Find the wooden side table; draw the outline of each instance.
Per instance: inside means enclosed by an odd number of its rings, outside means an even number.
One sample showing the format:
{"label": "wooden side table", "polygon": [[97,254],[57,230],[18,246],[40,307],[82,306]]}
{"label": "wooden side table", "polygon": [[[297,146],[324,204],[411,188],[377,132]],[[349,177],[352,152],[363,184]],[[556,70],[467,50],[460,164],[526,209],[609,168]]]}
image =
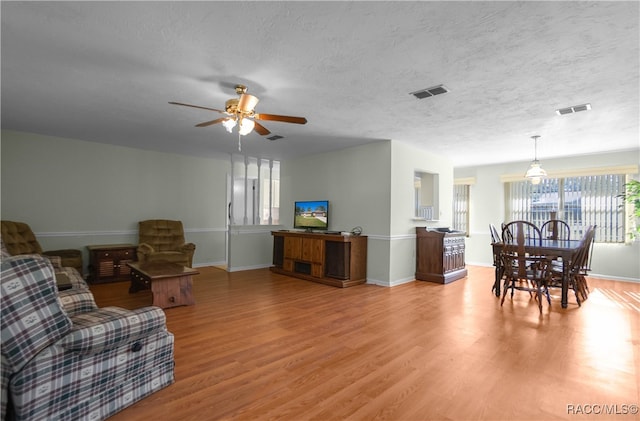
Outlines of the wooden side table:
{"label": "wooden side table", "polygon": [[131,272],[126,263],[136,261],[136,246],[132,244],[109,244],[105,245],[91,245],[87,246],[89,253],[90,260],[89,265],[89,281],[92,283],[102,283],[122,281],[129,281]]}
{"label": "wooden side table", "polygon": [[153,298],[152,305],[164,308],[186,305],[185,306],[196,304],[192,294],[192,275],[200,274],[197,270],[174,263],[161,261],[155,262],[131,263],[126,264],[132,269],[131,280],[130,293],[138,292],[139,290],[151,288]]}

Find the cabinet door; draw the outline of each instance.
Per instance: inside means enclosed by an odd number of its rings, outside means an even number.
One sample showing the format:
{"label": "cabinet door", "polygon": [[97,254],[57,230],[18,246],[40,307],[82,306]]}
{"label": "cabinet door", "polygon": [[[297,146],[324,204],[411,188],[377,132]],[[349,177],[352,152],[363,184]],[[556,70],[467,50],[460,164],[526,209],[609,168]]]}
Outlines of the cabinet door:
{"label": "cabinet door", "polygon": [[278,236],[274,236],[273,253],[273,265],[276,267],[282,267],[284,258],[284,237]]}
{"label": "cabinet door", "polygon": [[302,244],[302,260],[307,262],[318,263],[322,263],[323,259],[324,241],[319,239],[303,239]]}
{"label": "cabinet door", "polygon": [[116,260],[117,273],[116,277],[120,280],[130,280],[130,269],[126,264],[134,261],[135,252],[131,249],[125,249],[116,252],[117,258],[116,256],[117,262]]}
{"label": "cabinet door", "polygon": [[302,238],[285,237],[284,246],[284,257],[290,259],[301,259],[302,242]]}
{"label": "cabinet door", "polygon": [[103,257],[98,260],[98,269],[97,278],[100,279],[110,278],[115,276],[115,264],[113,259],[107,257]]}
{"label": "cabinet door", "polygon": [[110,250],[103,250],[96,252],[95,256],[97,269],[97,279],[106,279],[114,277],[116,274],[116,257],[114,252]]}
{"label": "cabinet door", "polygon": [[350,273],[350,259],[351,243],[341,242],[326,241],[326,247],[325,272],[326,276],[344,280],[349,279]]}

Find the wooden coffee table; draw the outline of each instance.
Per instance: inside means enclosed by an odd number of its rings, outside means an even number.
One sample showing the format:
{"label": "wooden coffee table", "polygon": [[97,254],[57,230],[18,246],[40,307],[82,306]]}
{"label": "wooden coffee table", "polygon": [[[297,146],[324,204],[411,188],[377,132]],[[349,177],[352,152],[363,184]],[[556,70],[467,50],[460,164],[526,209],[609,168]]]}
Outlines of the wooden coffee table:
{"label": "wooden coffee table", "polygon": [[144,289],[151,289],[153,297],[152,305],[164,308],[195,304],[192,292],[192,275],[200,274],[197,270],[179,265],[174,263],[159,261],[158,262],[126,263],[131,269],[131,284],[129,292],[134,293]]}

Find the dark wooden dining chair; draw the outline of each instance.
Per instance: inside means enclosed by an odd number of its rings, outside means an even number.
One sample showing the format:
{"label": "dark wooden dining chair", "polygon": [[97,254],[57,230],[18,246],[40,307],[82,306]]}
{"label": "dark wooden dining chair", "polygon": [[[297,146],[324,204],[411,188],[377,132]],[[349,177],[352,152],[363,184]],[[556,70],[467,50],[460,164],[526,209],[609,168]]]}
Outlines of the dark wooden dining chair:
{"label": "dark wooden dining chair", "polygon": [[588,228],[589,235],[587,238],[585,235],[585,242],[588,248],[586,252],[587,254],[585,265],[583,266],[581,270],[583,276],[582,285],[588,296],[589,290],[588,285],[585,277],[591,270],[591,265],[596,232],[597,225],[593,225]]}
{"label": "dark wooden dining chair", "polygon": [[593,225],[588,227],[581,241],[581,248],[584,248],[582,255],[578,257],[577,261],[572,266],[570,276],[571,285],[577,293],[581,295],[583,301],[588,298],[589,290],[586,277],[591,269],[591,262],[597,225]]}
{"label": "dark wooden dining chair", "polygon": [[570,240],[570,234],[571,230],[569,226],[565,221],[557,219],[552,219],[547,221],[542,225],[540,229],[542,236],[542,238],[556,240]]}
{"label": "dark wooden dining chair", "polygon": [[497,229],[493,224],[489,224],[490,231],[492,244],[493,264],[495,268],[495,279],[494,283],[492,287],[492,292],[495,292],[496,296],[500,296],[500,282],[503,276],[502,265],[499,254],[493,248],[493,244],[502,242],[501,237]]}
{"label": "dark wooden dining chair", "polygon": [[497,243],[502,242],[502,238],[494,224],[489,224],[490,231],[492,242],[493,243]]}
{"label": "dark wooden dining chair", "polygon": [[[569,261],[568,281],[568,285],[574,292],[578,306],[588,298],[589,291],[586,279],[586,276],[590,270],[590,261],[595,234],[595,226],[588,227],[580,241],[580,245]],[[563,269],[562,266],[556,265],[552,265],[552,271],[551,278],[549,282],[549,287],[553,287],[562,288]]]}
{"label": "dark wooden dining chair", "polygon": [[547,274],[546,257],[530,253],[531,247],[541,247],[541,233],[537,226],[529,221],[518,220],[502,224],[502,234],[503,246],[500,259],[502,277],[504,278],[502,303],[506,295],[507,289],[511,289],[512,298],[515,289],[529,291],[530,295],[535,291],[538,296],[540,291],[547,289],[535,280],[539,277],[539,265],[545,263],[545,277]]}
{"label": "dark wooden dining chair", "polygon": [[[508,231],[505,233],[505,230],[504,230],[507,224],[503,222],[501,224],[500,234],[501,233],[500,237],[504,240],[504,237],[503,237],[506,233],[506,235],[510,236],[511,235],[509,231]],[[512,237],[510,237],[511,239],[512,241]]]}
{"label": "dark wooden dining chair", "polygon": [[[571,230],[569,226],[565,221],[557,219],[550,219],[543,224],[540,229],[541,233],[543,239],[556,240],[570,240],[570,232]],[[563,268],[563,262],[558,260],[553,260],[554,270],[556,272],[562,272]]]}
{"label": "dark wooden dining chair", "polygon": [[524,245],[526,240],[530,246],[540,246],[542,237],[540,229],[534,224],[528,221],[517,220],[519,221],[514,221],[504,224],[502,232],[502,239],[505,244],[517,244]]}
{"label": "dark wooden dining chair", "polygon": [[549,283],[552,277],[551,268],[551,257],[547,256],[540,252],[536,252],[534,248],[528,247],[529,255],[524,255],[517,244],[505,244],[502,249],[500,256],[502,262],[504,282],[501,303],[502,306],[509,290],[511,291],[511,299],[513,300],[515,290],[524,291],[529,292],[530,296],[534,296],[537,301],[540,313],[542,313],[542,295],[544,294],[549,305],[551,304],[549,289]]}

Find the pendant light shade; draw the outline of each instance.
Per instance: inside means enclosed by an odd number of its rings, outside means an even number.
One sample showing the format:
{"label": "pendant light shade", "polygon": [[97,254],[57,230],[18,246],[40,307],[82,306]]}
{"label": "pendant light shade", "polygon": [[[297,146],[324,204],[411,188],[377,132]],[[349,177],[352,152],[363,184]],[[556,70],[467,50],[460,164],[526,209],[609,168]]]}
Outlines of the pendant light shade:
{"label": "pendant light shade", "polygon": [[534,159],[531,164],[524,177],[529,178],[532,184],[540,184],[541,179],[547,176],[547,172],[541,168],[540,164],[537,158],[537,141],[540,136],[532,136],[532,139],[534,139]]}
{"label": "pendant light shade", "polygon": [[240,121],[239,130],[239,134],[242,135],[246,135],[248,134],[253,130],[255,126],[255,122],[253,120],[246,118],[241,118]]}

